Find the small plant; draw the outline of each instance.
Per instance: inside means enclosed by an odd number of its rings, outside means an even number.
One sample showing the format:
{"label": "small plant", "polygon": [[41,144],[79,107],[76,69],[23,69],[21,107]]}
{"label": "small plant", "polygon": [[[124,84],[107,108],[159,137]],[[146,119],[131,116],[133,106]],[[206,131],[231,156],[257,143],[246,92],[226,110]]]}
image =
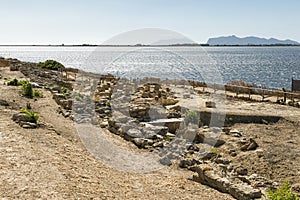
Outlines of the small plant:
{"label": "small plant", "polygon": [[220,152],[215,148],[213,148],[209,151],[212,153],[217,154],[215,155],[220,155]]}
{"label": "small plant", "polygon": [[299,200],[299,197],[295,194],[292,191],[292,189],[290,185],[286,180],[283,185],[279,187],[276,191],[274,191],[270,189],[268,189],[267,193],[267,197],[271,200]]}
{"label": "small plant", "polygon": [[27,97],[32,98],[33,97],[33,93],[32,84],[29,82],[27,82],[23,84],[22,85],[23,94]]}
{"label": "small plant", "polygon": [[110,107],[111,105],[111,103],[108,99],[106,102],[106,106]]}
{"label": "small plant", "polygon": [[186,112],[185,119],[185,124],[187,125],[191,123],[194,124],[198,125],[200,120],[199,116],[197,112],[192,110],[190,110]]}
{"label": "small plant", "polygon": [[58,71],[58,69],[64,69],[65,67],[60,63],[54,60],[46,60],[45,62],[41,62],[36,65],[43,68],[51,69],[49,70],[54,70]]}
{"label": "small plant", "polygon": [[62,87],[61,90],[62,93],[65,94],[68,92],[68,88],[64,87]]}
{"label": "small plant", "polygon": [[8,82],[7,85],[10,86],[18,86],[19,84],[19,82],[17,78],[14,78]]}
{"label": "small plant", "polygon": [[42,91],[38,90],[33,90],[33,97],[38,97],[42,98],[43,96],[43,95]]}
{"label": "small plant", "polygon": [[166,136],[166,141],[170,142],[172,140],[171,136],[167,135]]}
{"label": "small plant", "polygon": [[25,113],[28,117],[29,118],[29,122],[33,123],[37,123],[40,115],[36,113],[29,111],[26,109],[21,109],[21,113]]}
{"label": "small plant", "polygon": [[26,107],[29,111],[30,110],[32,109],[31,105],[32,104],[28,103],[27,102]]}
{"label": "small plant", "polygon": [[18,84],[21,85],[29,83],[27,80],[19,80]]}

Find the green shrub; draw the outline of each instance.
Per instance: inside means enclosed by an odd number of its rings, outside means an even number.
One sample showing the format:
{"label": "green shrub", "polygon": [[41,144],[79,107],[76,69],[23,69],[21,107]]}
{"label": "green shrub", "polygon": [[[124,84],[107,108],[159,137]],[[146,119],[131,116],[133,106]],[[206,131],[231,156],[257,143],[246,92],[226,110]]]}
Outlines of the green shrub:
{"label": "green shrub", "polygon": [[27,82],[23,84],[22,85],[23,94],[27,97],[32,98],[33,97],[33,93],[32,84],[29,82]]}
{"label": "green shrub", "polygon": [[17,78],[15,78],[11,80],[6,84],[9,86],[18,86],[19,84],[19,82]]}
{"label": "green shrub", "polygon": [[270,189],[268,189],[267,193],[267,197],[271,200],[299,200],[299,197],[295,194],[292,191],[290,184],[286,181],[285,181],[283,185],[279,187],[276,191],[274,191]]}
{"label": "green shrub", "polygon": [[199,116],[197,112],[192,110],[190,110],[186,112],[185,119],[185,124],[188,125],[190,123],[198,125],[200,120]]}
{"label": "green shrub", "polygon": [[29,118],[29,122],[33,123],[37,123],[40,115],[36,113],[29,111],[25,109],[21,109],[21,112],[26,114]]}
{"label": "green shrub", "polygon": [[26,84],[29,83],[27,80],[19,80],[18,83],[20,85]]}
{"label": "green shrub", "polygon": [[58,70],[59,68],[63,68],[61,69],[65,68],[62,64],[54,60],[46,60],[45,62],[41,62],[37,64],[37,66],[45,68],[52,70]]}
{"label": "green shrub", "polygon": [[65,94],[68,92],[68,88],[64,87],[62,87],[61,90],[62,93]]}
{"label": "green shrub", "polygon": [[38,90],[33,90],[33,95],[31,96],[35,97],[39,97],[42,98],[43,96],[43,95],[42,91]]}

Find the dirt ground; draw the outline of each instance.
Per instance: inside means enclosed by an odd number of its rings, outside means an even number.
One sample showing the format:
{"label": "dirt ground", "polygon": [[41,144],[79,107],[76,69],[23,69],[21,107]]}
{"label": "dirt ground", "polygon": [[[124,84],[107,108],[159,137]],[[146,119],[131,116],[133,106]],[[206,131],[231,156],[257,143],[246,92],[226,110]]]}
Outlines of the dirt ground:
{"label": "dirt ground", "polygon": [[[24,78],[20,72],[12,72],[7,68],[0,68],[1,79],[0,80],[0,99],[8,102],[10,106],[0,106],[0,197],[6,199],[30,199],[34,198],[49,199],[88,199],[173,199],[233,199],[230,195],[224,194],[200,184],[187,179],[194,173],[184,169],[180,169],[176,166],[166,167],[158,171],[139,174],[120,171],[110,168],[90,154],[82,143],[71,120],[65,118],[57,113],[58,105],[53,101],[51,92],[41,89],[46,97],[35,100],[22,97],[20,88],[3,85],[4,77],[10,78]],[[246,135],[255,139],[259,146],[259,152],[241,152],[235,157],[230,156],[228,152],[232,147],[224,145],[219,150],[224,157],[228,157],[234,163],[241,164],[247,167],[250,174],[255,173],[280,183],[286,180],[290,181],[293,185],[300,184],[300,109],[291,107],[266,103],[246,102],[235,100],[228,100],[225,105],[232,111],[240,110],[245,113],[264,113],[278,115],[285,118],[274,124],[236,124],[231,128],[241,131]],[[11,120],[12,115],[18,111],[20,107],[25,107],[28,102],[32,105],[34,111],[41,114],[38,129],[24,129]],[[111,136],[110,139],[121,145],[126,147],[133,151],[140,152],[135,146],[115,136]]]}
{"label": "dirt ground", "polygon": [[[78,136],[71,120],[65,118],[56,112],[58,107],[52,98],[50,92],[41,89],[46,97],[36,101],[20,96],[20,88],[11,86],[7,86],[3,84],[5,76],[9,79],[16,77],[19,78],[25,78],[18,72],[10,72],[8,68],[0,68],[0,73],[3,77],[0,80],[0,100],[6,100],[11,106],[0,106],[0,197],[4,199],[110,199],[229,199],[233,199],[230,195],[224,194],[201,184],[186,179],[194,173],[175,167],[168,167],[155,172],[151,172],[143,174],[127,173],[110,168],[94,158],[86,149],[82,144]],[[25,107],[28,101],[31,105],[33,110],[41,115],[39,122],[41,127],[34,129],[24,129],[11,120],[12,115],[18,112],[20,107]]]}

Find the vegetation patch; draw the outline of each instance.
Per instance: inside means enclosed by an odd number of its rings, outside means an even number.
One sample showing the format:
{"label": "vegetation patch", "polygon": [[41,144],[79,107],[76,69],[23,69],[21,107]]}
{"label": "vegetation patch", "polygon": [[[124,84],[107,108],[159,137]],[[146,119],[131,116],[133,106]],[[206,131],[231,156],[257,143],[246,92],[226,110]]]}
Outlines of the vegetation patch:
{"label": "vegetation patch", "polygon": [[29,118],[29,122],[33,123],[37,123],[40,115],[31,111],[29,111],[26,109],[21,109],[21,111],[20,109],[21,113],[25,113],[28,117]]}
{"label": "vegetation patch", "polygon": [[57,61],[53,60],[47,60],[44,62],[40,62],[36,65],[43,68],[51,69],[49,70],[54,70],[58,71],[59,68],[62,69],[66,68],[63,66],[65,65],[63,65]]}
{"label": "vegetation patch", "polygon": [[299,197],[295,194],[292,191],[292,189],[290,185],[286,180],[282,186],[281,186],[276,190],[275,191],[270,189],[267,191],[267,195],[270,200],[299,200]]}

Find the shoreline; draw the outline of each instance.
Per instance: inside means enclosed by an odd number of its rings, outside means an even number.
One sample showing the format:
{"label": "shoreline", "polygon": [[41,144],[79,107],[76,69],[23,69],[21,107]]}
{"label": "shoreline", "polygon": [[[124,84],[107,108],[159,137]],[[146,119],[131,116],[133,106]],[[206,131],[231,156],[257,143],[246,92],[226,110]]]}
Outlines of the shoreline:
{"label": "shoreline", "polygon": [[[21,88],[1,84],[0,89],[2,93],[0,110],[6,117],[4,123],[14,124],[14,129],[28,131],[32,131],[41,137],[46,137],[54,144],[64,145],[59,142],[52,141],[44,131],[49,132],[53,126],[56,141],[59,137],[74,138],[67,143],[71,147],[78,148],[78,141],[82,140],[88,143],[92,141],[97,145],[97,137],[80,138],[71,127],[72,123],[86,124],[106,130],[110,136],[118,139],[120,145],[129,146],[141,152],[150,153],[162,152],[160,163],[167,166],[166,170],[178,167],[183,168],[184,174],[193,173],[192,181],[207,185],[220,191],[226,192],[239,199],[256,198],[265,194],[265,189],[269,187],[277,187],[282,180],[288,178],[296,189],[298,183],[297,165],[300,161],[297,156],[297,145],[300,140],[299,135],[299,130],[300,109],[285,105],[280,105],[266,102],[248,101],[244,99],[226,97],[225,102],[227,109],[224,117],[225,123],[220,126],[210,126],[206,120],[213,118],[209,114],[222,113],[221,105],[213,95],[218,96],[217,88],[203,89],[198,90],[188,82],[175,84],[151,79],[137,82],[117,78],[110,75],[98,75],[82,72],[68,72],[64,74],[51,70],[37,67],[35,63],[22,62],[14,59],[7,59],[9,63],[4,66],[0,66],[1,82],[6,82],[16,76],[20,79],[25,78],[36,84],[46,94],[45,98],[34,100],[20,95]],[[20,106],[24,106],[29,101],[34,111],[41,114],[41,121],[35,129],[25,129],[10,120],[11,112],[17,113]],[[190,111],[200,111],[201,119],[196,126],[185,124],[185,119]],[[174,145],[190,147],[184,151],[165,151]],[[91,152],[87,152],[79,157],[85,160]],[[235,176],[248,180],[242,184]],[[267,118],[266,116],[280,117],[279,119]],[[31,133],[28,137],[28,141],[34,137]],[[77,160],[72,155],[70,162]],[[96,112],[91,112],[94,104]],[[94,88],[93,96],[89,91]],[[66,125],[74,131],[68,131]],[[101,164],[101,160],[92,161]],[[158,179],[164,184],[164,178]],[[53,151],[51,144],[48,150]],[[284,151],[288,145],[289,151]],[[63,161],[65,165],[70,161]],[[263,184],[262,188],[256,185]],[[279,159],[273,164],[274,159]],[[149,187],[146,182],[144,187]],[[5,135],[8,130],[4,129]],[[85,186],[84,191],[89,187]],[[229,181],[224,183],[225,179]]]}

